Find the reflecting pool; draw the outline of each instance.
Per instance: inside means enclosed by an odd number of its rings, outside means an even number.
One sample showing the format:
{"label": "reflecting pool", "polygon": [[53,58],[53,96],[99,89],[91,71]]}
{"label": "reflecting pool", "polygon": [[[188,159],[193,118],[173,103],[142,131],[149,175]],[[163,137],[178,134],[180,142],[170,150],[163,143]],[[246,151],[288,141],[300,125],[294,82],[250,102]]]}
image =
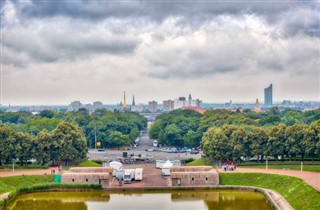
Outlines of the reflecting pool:
{"label": "reflecting pool", "polygon": [[183,191],[161,192],[144,192],[116,193],[112,193],[104,191],[92,192],[55,192],[33,193],[21,195],[17,197],[4,208],[6,210],[89,210],[131,210],[135,209],[140,210],[220,210],[270,210],[272,209],[263,194],[253,192],[221,190],[223,191],[196,191]]}

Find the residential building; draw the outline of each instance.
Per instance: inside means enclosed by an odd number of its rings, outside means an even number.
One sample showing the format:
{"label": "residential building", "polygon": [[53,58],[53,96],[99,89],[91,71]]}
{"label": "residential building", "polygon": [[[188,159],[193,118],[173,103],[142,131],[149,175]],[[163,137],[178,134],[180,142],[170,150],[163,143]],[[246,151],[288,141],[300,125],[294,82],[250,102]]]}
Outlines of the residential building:
{"label": "residential building", "polygon": [[157,102],[155,101],[150,101],[148,104],[148,108],[150,112],[156,112],[157,110]]}
{"label": "residential building", "polygon": [[166,111],[170,111],[174,109],[174,101],[172,100],[165,100],[167,101],[163,101],[163,110]]}

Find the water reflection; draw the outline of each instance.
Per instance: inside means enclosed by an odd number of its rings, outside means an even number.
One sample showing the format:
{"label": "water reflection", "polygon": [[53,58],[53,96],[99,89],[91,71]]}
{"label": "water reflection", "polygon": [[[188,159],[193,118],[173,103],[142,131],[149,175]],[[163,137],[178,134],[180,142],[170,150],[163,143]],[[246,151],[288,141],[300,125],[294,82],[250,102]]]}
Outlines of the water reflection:
{"label": "water reflection", "polygon": [[249,210],[269,210],[273,209],[268,204],[264,196],[258,193],[251,192],[235,191],[173,191],[175,192],[137,193],[122,193],[90,192],[58,192],[37,193],[27,194],[19,196],[6,207],[5,210],[69,210],[120,210],[131,210],[135,209],[144,210],[190,210],[220,210],[224,209],[233,210],[240,210],[244,209]]}

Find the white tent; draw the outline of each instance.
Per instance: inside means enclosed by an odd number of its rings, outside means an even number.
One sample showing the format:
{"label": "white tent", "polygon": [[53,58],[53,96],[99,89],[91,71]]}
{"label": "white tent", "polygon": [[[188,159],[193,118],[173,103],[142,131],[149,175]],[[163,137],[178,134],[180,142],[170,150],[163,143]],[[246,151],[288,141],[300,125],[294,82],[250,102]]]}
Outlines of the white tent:
{"label": "white tent", "polygon": [[122,163],[115,161],[113,161],[109,163],[109,166],[113,168],[113,170],[117,170],[122,169]]}
{"label": "white tent", "polygon": [[171,161],[169,160],[168,159],[164,165],[163,163],[162,169],[162,173],[165,177],[166,176],[170,175],[170,167],[174,166],[173,165]]}
{"label": "white tent", "polygon": [[173,166],[172,162],[169,160],[167,160],[166,163],[163,164],[162,168],[169,168]]}

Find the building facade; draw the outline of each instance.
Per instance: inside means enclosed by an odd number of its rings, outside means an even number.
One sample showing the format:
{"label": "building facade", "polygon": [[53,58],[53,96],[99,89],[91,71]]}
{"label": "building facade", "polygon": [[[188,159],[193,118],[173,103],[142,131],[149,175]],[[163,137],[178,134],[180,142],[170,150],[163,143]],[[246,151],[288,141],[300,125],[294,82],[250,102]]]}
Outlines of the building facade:
{"label": "building facade", "polygon": [[264,89],[264,105],[267,106],[271,106],[273,105],[273,101],[272,84],[270,84],[270,86]]}
{"label": "building facade", "polygon": [[166,111],[170,111],[174,109],[174,101],[172,100],[165,100],[167,101],[163,101],[163,110]]}
{"label": "building facade", "polygon": [[150,101],[148,104],[148,108],[150,112],[156,112],[157,110],[157,105],[158,105],[156,101]]}

